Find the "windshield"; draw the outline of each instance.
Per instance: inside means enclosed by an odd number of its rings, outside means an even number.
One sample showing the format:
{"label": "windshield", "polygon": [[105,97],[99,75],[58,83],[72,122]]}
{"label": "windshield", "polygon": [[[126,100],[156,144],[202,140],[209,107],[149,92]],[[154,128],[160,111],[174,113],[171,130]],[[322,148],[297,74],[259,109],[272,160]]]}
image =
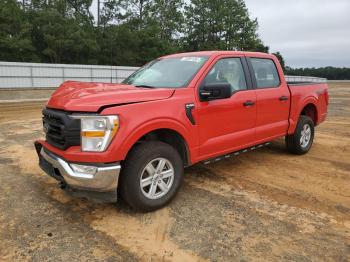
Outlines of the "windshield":
{"label": "windshield", "polygon": [[159,59],[153,61],[147,64],[135,72],[125,80],[123,82],[124,84],[128,84],[136,86],[153,87],[162,87],[175,88],[184,87],[194,76],[208,58],[207,56],[190,56],[186,57],[174,57]]}

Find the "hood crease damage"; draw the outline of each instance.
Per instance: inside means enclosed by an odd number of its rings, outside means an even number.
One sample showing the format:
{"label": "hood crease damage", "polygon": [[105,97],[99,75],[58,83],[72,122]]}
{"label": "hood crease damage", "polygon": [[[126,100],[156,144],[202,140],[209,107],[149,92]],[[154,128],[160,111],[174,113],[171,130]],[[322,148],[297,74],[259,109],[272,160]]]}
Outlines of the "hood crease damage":
{"label": "hood crease damage", "polygon": [[169,98],[174,94],[175,90],[167,88],[155,88],[153,89],[136,87],[131,85],[122,84],[100,83],[79,82],[73,81],[67,81],[62,84],[53,94],[47,103],[47,107],[57,109],[69,111],[100,112],[106,108],[110,107],[117,106],[161,100]]}

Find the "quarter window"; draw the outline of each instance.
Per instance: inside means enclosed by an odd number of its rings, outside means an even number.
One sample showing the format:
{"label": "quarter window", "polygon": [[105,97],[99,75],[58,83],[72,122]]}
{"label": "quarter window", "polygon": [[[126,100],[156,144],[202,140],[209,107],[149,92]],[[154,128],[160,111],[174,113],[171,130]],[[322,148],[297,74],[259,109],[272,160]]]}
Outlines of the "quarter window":
{"label": "quarter window", "polygon": [[210,71],[205,78],[204,81],[205,84],[228,83],[231,85],[231,91],[232,93],[236,91],[242,90],[246,90],[247,86],[243,69],[240,58],[225,58],[218,61]]}
{"label": "quarter window", "polygon": [[277,69],[274,62],[270,59],[251,58],[250,60],[254,71],[254,75],[256,80],[257,86],[257,88],[266,88],[277,87],[280,85],[280,81]]}

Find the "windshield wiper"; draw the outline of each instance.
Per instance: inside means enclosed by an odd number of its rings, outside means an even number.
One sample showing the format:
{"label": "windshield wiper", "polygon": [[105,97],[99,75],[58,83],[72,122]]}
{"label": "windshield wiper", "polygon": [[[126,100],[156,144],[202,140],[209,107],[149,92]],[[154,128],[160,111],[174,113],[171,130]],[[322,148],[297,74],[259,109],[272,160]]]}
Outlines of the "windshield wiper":
{"label": "windshield wiper", "polygon": [[156,88],[154,86],[146,85],[134,85],[137,87],[150,88]]}

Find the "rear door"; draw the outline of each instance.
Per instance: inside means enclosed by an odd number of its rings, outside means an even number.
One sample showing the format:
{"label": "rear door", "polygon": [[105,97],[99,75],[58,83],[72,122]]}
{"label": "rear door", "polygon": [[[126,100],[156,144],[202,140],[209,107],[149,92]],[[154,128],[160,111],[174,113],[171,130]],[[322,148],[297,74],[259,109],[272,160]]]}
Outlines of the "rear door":
{"label": "rear door", "polygon": [[200,81],[197,87],[197,99],[200,87],[206,83],[211,84],[226,82],[230,83],[232,95],[230,98],[202,102],[198,101],[197,107],[198,117],[198,126],[200,149],[200,158],[205,159],[242,148],[249,144],[254,143],[255,138],[256,100],[255,90],[252,89],[247,63],[243,56],[231,57],[222,56],[214,61],[212,65],[207,71]]}
{"label": "rear door", "polygon": [[256,130],[256,142],[264,141],[285,135],[287,132],[289,124],[288,119],[289,119],[290,101],[290,93],[286,82],[281,80],[278,73],[283,71],[277,68],[276,63],[273,59],[264,57],[263,58],[257,57],[248,57],[247,59],[250,70],[252,74],[253,84],[255,86],[257,102],[256,107],[257,107]]}

